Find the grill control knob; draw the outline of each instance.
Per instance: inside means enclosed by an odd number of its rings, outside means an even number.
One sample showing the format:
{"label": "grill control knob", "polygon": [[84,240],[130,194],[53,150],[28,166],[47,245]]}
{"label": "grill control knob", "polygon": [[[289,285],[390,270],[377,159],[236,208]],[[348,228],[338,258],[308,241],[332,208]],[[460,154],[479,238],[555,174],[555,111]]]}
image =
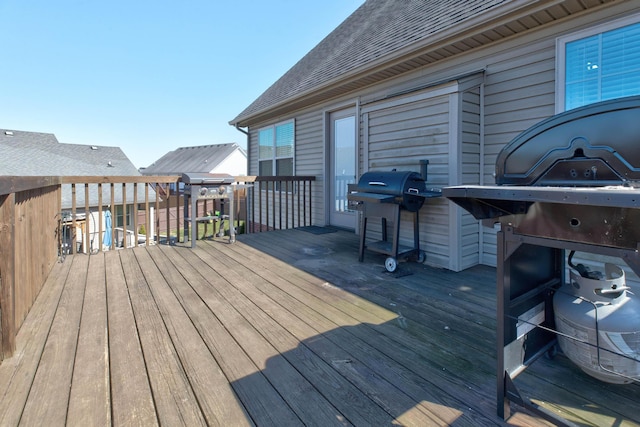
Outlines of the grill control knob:
{"label": "grill control knob", "polygon": [[226,191],[226,187],[224,186],[219,186],[218,191],[219,194],[221,195],[225,193]]}
{"label": "grill control knob", "polygon": [[202,187],[200,190],[200,195],[203,196],[207,195],[208,191],[209,190],[205,187]]}

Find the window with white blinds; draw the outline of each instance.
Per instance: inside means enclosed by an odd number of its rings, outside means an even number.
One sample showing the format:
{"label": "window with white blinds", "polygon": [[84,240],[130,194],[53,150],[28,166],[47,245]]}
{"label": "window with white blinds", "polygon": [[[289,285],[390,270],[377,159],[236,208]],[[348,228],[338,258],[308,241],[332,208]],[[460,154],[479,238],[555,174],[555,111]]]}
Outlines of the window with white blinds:
{"label": "window with white blinds", "polygon": [[618,21],[567,37],[558,39],[558,91],[557,108],[558,112],[568,110],[599,101],[640,94],[640,15]]}
{"label": "window with white blinds", "polygon": [[258,155],[259,159],[259,175],[264,176],[292,176],[294,173],[293,162],[294,164],[294,148],[295,136],[294,122],[290,121],[258,130],[258,139],[259,151]]}

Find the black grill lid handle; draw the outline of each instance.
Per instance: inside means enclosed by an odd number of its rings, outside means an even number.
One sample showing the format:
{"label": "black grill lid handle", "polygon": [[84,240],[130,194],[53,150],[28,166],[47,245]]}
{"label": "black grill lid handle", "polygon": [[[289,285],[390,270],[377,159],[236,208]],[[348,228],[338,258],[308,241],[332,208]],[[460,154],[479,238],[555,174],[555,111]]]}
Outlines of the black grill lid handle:
{"label": "black grill lid handle", "polygon": [[369,183],[367,184],[374,186],[386,186],[388,185],[384,182],[378,181],[369,181]]}

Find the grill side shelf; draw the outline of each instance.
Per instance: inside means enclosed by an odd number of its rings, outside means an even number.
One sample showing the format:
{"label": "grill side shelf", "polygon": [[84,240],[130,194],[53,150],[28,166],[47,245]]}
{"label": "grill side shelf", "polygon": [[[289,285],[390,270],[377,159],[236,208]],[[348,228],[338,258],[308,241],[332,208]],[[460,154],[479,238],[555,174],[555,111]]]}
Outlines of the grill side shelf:
{"label": "grill side shelf", "polygon": [[370,193],[356,192],[357,193],[352,193],[348,195],[348,199],[352,201],[362,202],[377,203],[394,203],[395,199],[394,195],[374,193]]}

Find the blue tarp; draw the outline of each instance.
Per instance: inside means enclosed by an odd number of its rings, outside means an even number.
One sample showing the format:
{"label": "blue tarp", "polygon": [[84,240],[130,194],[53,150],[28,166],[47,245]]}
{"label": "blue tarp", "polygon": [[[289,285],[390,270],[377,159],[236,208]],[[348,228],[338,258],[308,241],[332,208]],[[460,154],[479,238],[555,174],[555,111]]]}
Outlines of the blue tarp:
{"label": "blue tarp", "polygon": [[112,243],[112,222],[111,213],[108,209],[104,214],[105,220],[105,232],[103,238],[103,245],[110,248]]}

